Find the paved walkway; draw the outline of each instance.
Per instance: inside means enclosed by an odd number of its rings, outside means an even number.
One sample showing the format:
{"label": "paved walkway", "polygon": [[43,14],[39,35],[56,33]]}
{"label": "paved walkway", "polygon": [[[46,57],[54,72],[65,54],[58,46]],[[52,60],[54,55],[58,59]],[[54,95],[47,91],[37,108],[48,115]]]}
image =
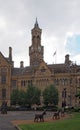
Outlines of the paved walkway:
{"label": "paved walkway", "polygon": [[10,119],[9,119],[8,115],[0,115],[0,130],[16,130],[15,126],[12,124]]}
{"label": "paved walkway", "polygon": [[33,120],[35,112],[33,111],[16,111],[12,112],[8,112],[7,114],[1,114],[0,112],[0,130],[16,130],[15,126],[12,124],[12,121],[21,120]]}
{"label": "paved walkway", "polygon": [[12,124],[12,121],[17,120],[23,120],[32,119],[34,115],[33,116],[33,112],[29,112],[23,111],[25,112],[20,112],[14,111],[16,112],[9,112],[6,114],[1,114],[0,112],[0,130],[16,130],[15,126]]}

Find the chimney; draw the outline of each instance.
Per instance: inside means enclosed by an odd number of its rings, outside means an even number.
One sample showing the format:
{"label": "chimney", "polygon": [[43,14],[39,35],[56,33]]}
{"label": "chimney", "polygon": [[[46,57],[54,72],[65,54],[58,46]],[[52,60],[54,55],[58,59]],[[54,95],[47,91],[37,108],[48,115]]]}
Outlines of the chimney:
{"label": "chimney", "polygon": [[70,62],[69,58],[69,54],[68,53],[65,57],[65,64],[69,64]]}
{"label": "chimney", "polygon": [[12,49],[13,48],[9,47],[9,60],[12,61]]}
{"label": "chimney", "polygon": [[24,66],[24,62],[22,60],[20,63],[20,68],[23,68]]}

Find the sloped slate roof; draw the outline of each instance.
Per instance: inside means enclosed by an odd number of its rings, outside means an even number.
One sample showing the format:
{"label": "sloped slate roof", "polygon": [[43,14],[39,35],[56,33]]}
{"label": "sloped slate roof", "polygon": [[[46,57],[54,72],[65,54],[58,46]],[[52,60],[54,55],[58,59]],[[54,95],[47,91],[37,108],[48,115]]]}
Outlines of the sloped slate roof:
{"label": "sloped slate roof", "polygon": [[13,77],[15,74],[16,76],[19,75],[30,75],[34,73],[37,69],[38,66],[27,66],[29,67],[19,68],[12,68],[12,73]]}
{"label": "sloped slate roof", "polygon": [[[30,75],[35,73],[38,68],[38,66],[27,66],[29,67],[19,68],[12,68],[12,74],[13,76],[26,75]],[[48,67],[52,73],[63,73],[64,71],[64,74],[67,70],[66,66],[63,64],[55,64],[51,65],[48,65]]]}
{"label": "sloped slate roof", "polygon": [[[48,65],[47,65],[51,72],[54,73],[68,73],[73,72],[74,66],[75,65],[69,66],[71,65],[61,64],[50,64]],[[16,76],[25,75],[31,75],[35,73],[39,66],[37,65],[33,66],[29,66],[22,68],[12,68],[12,76]],[[76,72],[80,70],[80,66],[76,66]]]}
{"label": "sloped slate roof", "polygon": [[65,64],[52,64],[47,66],[49,67],[51,71],[54,71],[54,73],[65,73],[69,71],[70,73],[70,68],[71,70],[70,66],[68,66]]}

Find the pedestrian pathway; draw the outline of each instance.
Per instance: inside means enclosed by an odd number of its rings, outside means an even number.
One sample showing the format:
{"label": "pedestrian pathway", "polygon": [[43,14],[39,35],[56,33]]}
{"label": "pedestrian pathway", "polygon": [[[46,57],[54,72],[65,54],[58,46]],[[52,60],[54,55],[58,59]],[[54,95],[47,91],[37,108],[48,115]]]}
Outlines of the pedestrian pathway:
{"label": "pedestrian pathway", "polygon": [[33,119],[33,115],[34,117],[33,113],[35,112],[22,111],[24,112],[18,111],[19,112],[15,111],[13,112],[9,112],[6,114],[1,114],[0,112],[0,130],[17,130],[17,127],[16,129],[15,125],[12,124],[12,121],[19,120],[24,120]]}
{"label": "pedestrian pathway", "polygon": [[[16,130],[15,126],[13,125],[6,115],[0,115],[0,130]],[[7,117],[7,118],[6,119],[6,117]]]}

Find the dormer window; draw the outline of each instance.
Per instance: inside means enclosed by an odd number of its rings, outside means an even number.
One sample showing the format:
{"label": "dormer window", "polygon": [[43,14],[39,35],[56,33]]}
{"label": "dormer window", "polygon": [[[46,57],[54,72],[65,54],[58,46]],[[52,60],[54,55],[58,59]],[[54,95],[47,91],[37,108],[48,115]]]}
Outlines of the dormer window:
{"label": "dormer window", "polygon": [[44,68],[45,67],[41,68],[41,72],[45,72],[47,70]]}

